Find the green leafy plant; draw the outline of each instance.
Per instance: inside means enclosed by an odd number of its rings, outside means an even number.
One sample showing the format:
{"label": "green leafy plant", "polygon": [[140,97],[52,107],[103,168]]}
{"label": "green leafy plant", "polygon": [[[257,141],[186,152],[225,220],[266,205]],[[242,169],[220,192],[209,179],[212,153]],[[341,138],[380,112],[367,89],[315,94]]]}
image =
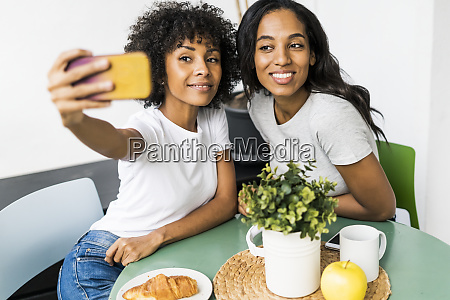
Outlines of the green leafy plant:
{"label": "green leafy plant", "polygon": [[257,176],[261,178],[259,185],[255,182],[249,185],[243,184],[243,187],[239,193],[239,197],[246,206],[247,216],[242,219],[243,223],[247,223],[286,234],[293,232],[300,232],[300,238],[304,238],[307,234],[312,240],[320,238],[316,234],[327,233],[326,224],[336,221],[336,216],[334,209],[337,205],[338,200],[326,194],[335,188],[337,182],[331,182],[326,178],[319,177],[319,181],[315,180],[307,181],[307,171],[312,171],[311,167],[315,167],[311,161],[302,168],[292,162],[287,163],[288,169],[284,174],[276,175],[277,168],[272,171],[268,163],[262,170],[262,173]]}

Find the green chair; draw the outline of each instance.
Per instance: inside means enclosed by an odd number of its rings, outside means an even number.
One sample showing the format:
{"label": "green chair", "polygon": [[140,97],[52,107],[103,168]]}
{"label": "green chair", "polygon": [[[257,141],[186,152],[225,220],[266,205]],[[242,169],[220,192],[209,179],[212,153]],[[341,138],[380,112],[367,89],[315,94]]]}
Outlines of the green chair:
{"label": "green chair", "polygon": [[387,143],[379,140],[377,143],[380,163],[392,187],[396,197],[397,204],[397,208],[401,208],[406,209],[409,213],[411,226],[419,230],[419,224],[418,220],[415,200],[414,181],[415,157],[415,150],[410,147],[393,143]]}

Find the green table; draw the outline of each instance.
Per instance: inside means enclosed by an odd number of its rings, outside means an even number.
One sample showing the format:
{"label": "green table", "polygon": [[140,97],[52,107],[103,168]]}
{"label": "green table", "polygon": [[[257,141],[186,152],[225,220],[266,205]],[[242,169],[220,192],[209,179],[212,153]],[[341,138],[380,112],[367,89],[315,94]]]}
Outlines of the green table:
{"label": "green table", "polygon": [[[365,222],[342,218],[338,218],[337,222],[329,226],[330,232],[322,235],[322,241],[326,240],[345,226],[355,224],[366,224],[377,228],[385,233],[388,241],[386,252],[380,263],[389,275],[392,293],[389,300],[440,299],[450,299],[450,246],[443,242],[423,232],[407,226],[393,222]],[[219,269],[231,256],[248,248],[244,238],[249,227],[239,220],[233,219],[213,229],[193,237],[172,244],[160,249],[150,256],[126,267],[117,280],[111,292],[110,299],[115,300],[119,289],[128,281],[138,275],[155,269],[176,267],[193,269],[202,272],[212,280]],[[214,292],[210,299],[215,299]]]}

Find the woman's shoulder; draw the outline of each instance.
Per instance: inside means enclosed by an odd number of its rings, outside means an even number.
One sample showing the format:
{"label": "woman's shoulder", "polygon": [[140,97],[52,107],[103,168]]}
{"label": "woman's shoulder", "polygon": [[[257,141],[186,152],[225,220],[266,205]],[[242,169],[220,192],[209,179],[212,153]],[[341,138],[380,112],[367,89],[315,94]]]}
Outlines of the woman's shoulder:
{"label": "woman's shoulder", "polygon": [[130,116],[127,122],[127,127],[135,128],[139,131],[146,129],[152,128],[154,130],[162,130],[162,116],[161,118],[162,113],[155,107],[150,107],[143,110],[137,112]]}
{"label": "woman's shoulder", "polygon": [[151,122],[155,120],[158,120],[159,118],[157,113],[158,109],[154,107],[151,107],[144,109],[137,112],[131,115],[129,119],[131,121],[135,121],[147,123],[147,122]]}
{"label": "woman's shoulder", "polygon": [[366,126],[365,121],[357,109],[347,100],[337,96],[323,93],[313,93],[311,95],[310,122],[312,127],[316,127],[316,129],[331,129],[342,124],[352,124],[352,126]]}
{"label": "woman's shoulder", "polygon": [[310,105],[310,116],[312,119],[319,118],[330,118],[339,120],[349,118],[363,118],[358,111],[353,105],[352,103],[345,99],[334,95],[322,93],[312,93],[310,97],[311,102]]}
{"label": "woman's shoulder", "polygon": [[324,112],[324,113],[328,112],[332,113],[333,108],[334,109],[344,110],[349,109],[355,109],[351,103],[345,99],[335,95],[317,92],[313,92],[310,97],[311,103],[312,101],[311,107],[317,112]]}

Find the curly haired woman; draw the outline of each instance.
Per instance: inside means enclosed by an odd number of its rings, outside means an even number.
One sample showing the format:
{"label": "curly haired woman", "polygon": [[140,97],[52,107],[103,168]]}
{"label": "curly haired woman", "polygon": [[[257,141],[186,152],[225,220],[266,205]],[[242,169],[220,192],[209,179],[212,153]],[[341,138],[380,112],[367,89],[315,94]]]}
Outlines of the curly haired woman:
{"label": "curly haired woman", "polygon": [[[233,217],[237,211],[234,166],[230,158],[227,121],[221,102],[229,96],[237,80],[237,68],[234,64],[236,58],[233,25],[227,20],[223,20],[221,9],[205,4],[195,6],[189,3],[163,2],[155,4],[148,12],[143,14],[131,28],[129,42],[125,47],[126,52],[143,51],[150,57],[152,64],[152,94],[143,101],[146,109],[132,116],[124,128],[115,128],[109,122],[84,115],[83,109],[108,107],[109,101],[91,101],[87,99],[89,95],[113,90],[113,83],[106,82],[72,86],[78,79],[107,69],[110,65],[107,60],[67,70],[68,63],[75,58],[93,55],[87,50],[70,50],[60,55],[49,72],[49,90],[62,118],[63,123],[77,138],[95,151],[107,157],[119,160],[119,175],[121,183],[117,199],[111,203],[105,216],[91,226],[90,230],[81,238],[66,257],[61,270],[58,286],[58,299],[107,299],[114,283],[124,266],[148,256],[162,246],[205,231]],[[181,148],[187,142],[196,140],[209,150],[213,149],[213,158],[209,152],[206,159],[151,161],[151,156],[129,149],[129,139],[141,140],[144,145],[177,145]],[[137,156],[135,161],[126,158]]]}

